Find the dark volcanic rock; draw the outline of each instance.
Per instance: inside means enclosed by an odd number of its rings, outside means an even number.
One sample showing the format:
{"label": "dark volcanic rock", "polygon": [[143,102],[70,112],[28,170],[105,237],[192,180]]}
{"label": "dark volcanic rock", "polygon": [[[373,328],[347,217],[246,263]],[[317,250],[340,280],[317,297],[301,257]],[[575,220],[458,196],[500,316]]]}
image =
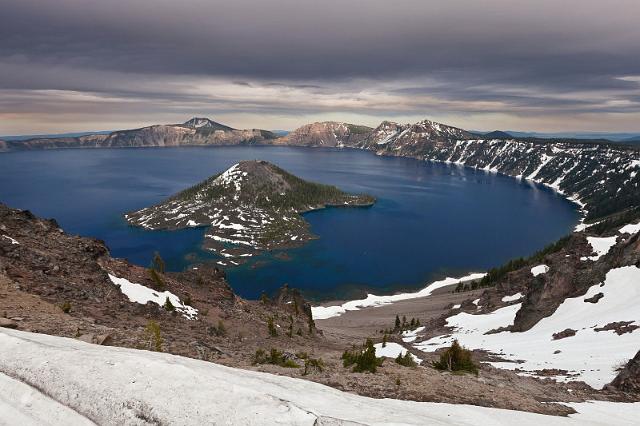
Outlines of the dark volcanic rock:
{"label": "dark volcanic rock", "polygon": [[635,321],[618,321],[620,322],[615,322],[607,324],[603,327],[595,328],[593,329],[597,332],[608,331],[612,330],[616,332],[616,334],[620,335],[633,332],[640,327],[640,326],[632,323]]}
{"label": "dark volcanic rock", "polygon": [[624,392],[640,394],[640,351],[629,361],[615,379],[608,385]]}
{"label": "dark volcanic rock", "polygon": [[577,330],[567,328],[567,329],[564,330],[560,332],[554,333],[552,337],[553,337],[554,340],[557,340],[565,338],[574,336],[577,332]]}
{"label": "dark volcanic rock", "polygon": [[593,296],[589,298],[584,299],[584,302],[587,303],[598,303],[598,301],[605,295],[602,293],[598,293]]}

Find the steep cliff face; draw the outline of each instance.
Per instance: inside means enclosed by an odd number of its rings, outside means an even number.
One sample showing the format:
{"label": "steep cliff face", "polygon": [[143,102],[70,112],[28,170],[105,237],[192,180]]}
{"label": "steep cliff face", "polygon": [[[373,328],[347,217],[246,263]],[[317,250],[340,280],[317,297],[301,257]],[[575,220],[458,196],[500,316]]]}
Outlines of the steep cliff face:
{"label": "steep cliff face", "polygon": [[368,127],[339,122],[334,122],[330,121],[307,124],[276,140],[275,144],[283,145],[302,146],[311,146],[332,147],[355,146],[359,145],[370,133],[372,129]]}
{"label": "steep cliff face", "polygon": [[156,125],[137,129],[117,131],[105,135],[99,134],[76,137],[48,138],[36,138],[23,141],[8,141],[0,145],[0,151],[14,151],[63,148],[158,147],[175,146],[208,146],[264,143],[277,137],[267,130],[253,129],[238,130],[215,122],[205,118],[193,118],[182,124],[168,125]]}
{"label": "steep cliff face", "polygon": [[413,132],[409,134],[403,131],[395,136],[378,140],[364,147],[373,150],[382,155],[397,155],[456,164],[508,175],[548,185],[565,194],[571,199],[582,205],[586,211],[588,219],[596,219],[637,205],[640,198],[640,177],[637,173],[640,169],[640,151],[632,148],[606,143],[593,143],[557,140],[502,140],[456,139],[454,135],[437,138],[428,137],[423,138]]}
{"label": "steep cliff face", "polygon": [[380,155],[402,156],[461,165],[507,175],[548,185],[582,206],[588,219],[595,219],[637,206],[640,199],[640,175],[640,150],[633,147],[602,141],[523,139],[479,139],[476,135],[461,129],[426,120],[413,124],[400,124],[384,120],[377,128],[368,131],[364,127],[356,134],[343,123],[316,123],[304,126],[276,142],[280,144],[308,146],[332,146],[358,148],[373,151]]}

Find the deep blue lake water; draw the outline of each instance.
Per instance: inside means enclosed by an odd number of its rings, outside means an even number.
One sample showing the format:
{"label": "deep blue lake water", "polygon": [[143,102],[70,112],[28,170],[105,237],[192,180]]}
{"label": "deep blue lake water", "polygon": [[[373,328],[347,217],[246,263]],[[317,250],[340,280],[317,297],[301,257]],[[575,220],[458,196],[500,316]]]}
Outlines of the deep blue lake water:
{"label": "deep blue lake water", "polygon": [[381,157],[362,151],[274,147],[219,147],[215,148],[101,149],[43,151],[0,154],[0,201],[14,207],[28,209],[41,216],[55,218],[66,231],[105,240],[113,255],[147,267],[155,250],[159,251],[172,271],[186,268],[193,257],[205,256],[199,248],[204,231],[198,229],[170,232],[145,230],[129,227],[122,217],[123,213],[150,205],[227,168],[240,160],[261,159],[269,161],[305,179],[335,185],[346,191],[370,193],[379,199],[374,208],[328,209],[304,215],[319,238],[302,248],[289,251],[290,260],[279,260],[268,254],[256,268],[246,265],[227,271],[230,284],[242,296],[256,298],[264,291],[270,293],[285,283],[303,290],[307,296],[319,299],[356,297],[365,289],[379,293],[421,288],[433,279],[489,269],[515,257],[528,255],[570,232],[579,217],[573,205],[549,189],[503,176],[450,165],[421,162],[413,159]]}

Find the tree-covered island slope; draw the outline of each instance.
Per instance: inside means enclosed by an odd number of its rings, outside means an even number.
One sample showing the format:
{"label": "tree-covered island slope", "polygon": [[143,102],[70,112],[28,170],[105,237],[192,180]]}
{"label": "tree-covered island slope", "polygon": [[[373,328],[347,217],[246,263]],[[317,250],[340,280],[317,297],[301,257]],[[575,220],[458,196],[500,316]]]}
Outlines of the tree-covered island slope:
{"label": "tree-covered island slope", "polygon": [[126,214],[126,219],[130,224],[154,230],[173,230],[191,227],[207,227],[204,247],[229,259],[222,262],[229,266],[237,265],[243,259],[265,250],[282,249],[298,246],[315,237],[301,213],[329,207],[364,207],[373,205],[376,198],[363,194],[348,194],[333,186],[305,181],[268,162],[256,160],[237,163],[222,173],[212,176],[156,205]]}

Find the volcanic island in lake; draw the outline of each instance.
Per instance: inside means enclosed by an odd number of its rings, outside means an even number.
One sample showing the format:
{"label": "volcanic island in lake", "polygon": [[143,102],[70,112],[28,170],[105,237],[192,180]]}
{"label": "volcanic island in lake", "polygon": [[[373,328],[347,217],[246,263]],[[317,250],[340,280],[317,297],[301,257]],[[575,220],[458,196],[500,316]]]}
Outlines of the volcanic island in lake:
{"label": "volcanic island in lake", "polygon": [[301,214],[307,212],[328,207],[367,207],[375,204],[375,198],[365,194],[348,194],[333,186],[305,181],[268,162],[267,161],[242,161],[220,174],[212,176],[202,182],[180,192],[159,204],[126,214],[125,217],[129,224],[152,230],[174,230],[192,227],[206,227],[204,247],[226,258],[218,263],[224,266],[236,266],[248,258],[263,251],[293,248],[315,238]]}

